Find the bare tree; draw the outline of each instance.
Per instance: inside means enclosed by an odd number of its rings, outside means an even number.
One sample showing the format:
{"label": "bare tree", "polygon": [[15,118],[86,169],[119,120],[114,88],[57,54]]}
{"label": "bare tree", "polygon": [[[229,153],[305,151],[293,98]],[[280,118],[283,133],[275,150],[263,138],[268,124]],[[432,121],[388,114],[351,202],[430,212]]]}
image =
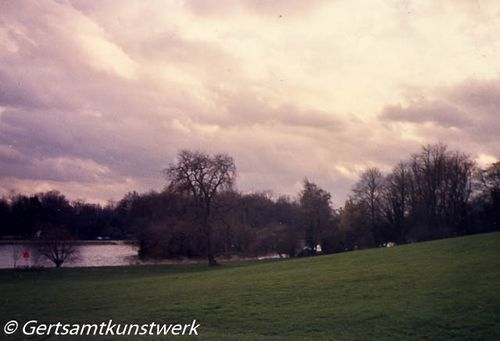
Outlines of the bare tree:
{"label": "bare tree", "polygon": [[409,168],[404,162],[400,162],[385,179],[385,182],[383,192],[383,208],[385,217],[391,227],[391,236],[399,242],[403,242],[404,236],[406,236],[406,217],[409,206],[408,202],[409,200]]}
{"label": "bare tree", "polygon": [[10,246],[10,252],[13,263],[13,268],[16,268],[19,260],[21,258],[22,250],[21,246],[17,244],[13,244],[11,245]]}
{"label": "bare tree", "polygon": [[421,221],[428,230],[424,238],[432,238],[467,233],[467,220],[469,199],[472,191],[472,176],[476,165],[467,155],[457,152],[449,152],[444,144],[424,146],[421,152],[413,155],[409,163],[410,171],[410,204],[415,221]]}
{"label": "bare tree", "polygon": [[223,154],[210,155],[199,151],[190,151],[184,150],[178,153],[177,162],[164,170],[164,173],[170,182],[169,188],[173,190],[189,193],[193,200],[196,219],[199,224],[206,243],[206,253],[209,265],[217,265],[214,254],[211,218],[218,199],[221,192],[231,190],[234,184],[236,176],[236,168],[233,160],[230,156]]}
{"label": "bare tree", "polygon": [[490,165],[490,166],[483,170],[478,171],[479,175],[479,179],[481,182],[482,189],[489,194],[493,193],[499,196],[500,192],[500,161],[496,161]]}
{"label": "bare tree", "polygon": [[476,186],[479,191],[476,195],[474,201],[476,213],[475,212],[476,218],[479,223],[477,227],[479,231],[491,231],[500,230],[500,161],[497,161],[485,169],[478,170],[476,173],[477,181]]}
{"label": "bare tree", "polygon": [[380,234],[378,230],[378,220],[381,208],[381,201],[384,182],[384,178],[381,172],[378,168],[369,168],[361,174],[360,180],[356,184],[353,190],[355,195],[355,200],[359,203],[366,206],[369,211],[371,229],[376,243],[380,243]]}
{"label": "bare tree", "polygon": [[56,267],[60,267],[64,262],[78,258],[79,249],[74,240],[65,227],[61,225],[46,225],[42,230],[42,240],[38,248],[38,252],[49,260],[54,263]]}

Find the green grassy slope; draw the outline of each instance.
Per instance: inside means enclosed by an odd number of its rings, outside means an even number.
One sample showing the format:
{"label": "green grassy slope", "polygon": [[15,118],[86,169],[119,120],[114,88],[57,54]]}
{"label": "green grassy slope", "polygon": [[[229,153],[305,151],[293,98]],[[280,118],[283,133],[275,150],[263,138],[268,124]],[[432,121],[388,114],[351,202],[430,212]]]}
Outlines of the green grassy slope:
{"label": "green grassy slope", "polygon": [[302,259],[252,263],[232,263],[210,270],[204,265],[170,265],[48,270],[40,272],[28,272],[0,271],[0,325],[14,318],[22,324],[31,319],[52,323],[59,322],[100,322],[110,320],[123,323],[170,322],[190,323],[194,318],[202,324],[199,330],[202,339],[249,339],[420,339],[424,338],[445,339],[469,338],[478,339],[500,339],[500,232],[396,247],[388,249],[377,249]]}

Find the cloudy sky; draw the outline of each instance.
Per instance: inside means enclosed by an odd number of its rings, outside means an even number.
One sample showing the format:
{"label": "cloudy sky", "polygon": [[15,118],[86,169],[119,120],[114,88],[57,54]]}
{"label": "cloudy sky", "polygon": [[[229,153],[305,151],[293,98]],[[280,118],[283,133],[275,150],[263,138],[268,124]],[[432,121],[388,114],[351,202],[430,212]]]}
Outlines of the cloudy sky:
{"label": "cloudy sky", "polygon": [[57,189],[71,197],[103,202],[119,198],[128,191],[160,190],[165,183],[160,170],[173,161],[179,149],[193,149],[232,154],[239,172],[238,187],[244,191],[272,190],[277,193],[296,195],[305,176],[331,192],[336,205],[342,203],[361,170],[374,165],[385,171],[427,143],[444,142],[452,149],[463,150],[483,164],[494,161],[500,153],[500,1],[494,0],[418,0],[310,0],[88,1],[0,1],[0,191],[29,193]]}

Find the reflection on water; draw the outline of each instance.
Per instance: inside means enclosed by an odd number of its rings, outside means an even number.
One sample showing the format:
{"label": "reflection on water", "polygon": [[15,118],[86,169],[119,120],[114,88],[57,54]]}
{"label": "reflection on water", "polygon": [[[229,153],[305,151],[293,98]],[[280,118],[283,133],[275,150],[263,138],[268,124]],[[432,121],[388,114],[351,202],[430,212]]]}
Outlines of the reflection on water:
{"label": "reflection on water", "polygon": [[[138,263],[137,250],[137,246],[128,244],[83,244],[78,247],[79,250],[77,258],[66,262],[61,266],[66,267],[88,267],[128,265]],[[54,265],[44,257],[37,252],[37,246],[28,244],[0,244],[0,268],[7,268],[31,266],[36,266],[53,267]]]}

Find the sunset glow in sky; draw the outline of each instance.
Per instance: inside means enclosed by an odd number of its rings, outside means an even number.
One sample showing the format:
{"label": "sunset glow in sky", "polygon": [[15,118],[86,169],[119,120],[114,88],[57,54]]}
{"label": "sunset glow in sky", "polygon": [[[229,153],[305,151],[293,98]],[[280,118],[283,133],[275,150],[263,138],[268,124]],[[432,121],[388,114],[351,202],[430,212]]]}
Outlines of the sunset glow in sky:
{"label": "sunset glow in sky", "polygon": [[331,192],[335,205],[342,204],[361,171],[372,165],[386,171],[427,143],[445,142],[450,148],[467,152],[481,164],[493,162],[500,156],[500,1],[462,0],[372,0],[312,0],[88,1],[0,1],[0,194],[11,190],[28,193],[57,189],[72,199],[104,202],[108,199],[120,199],[127,191],[161,190],[166,183],[160,171],[173,161],[178,150],[190,149],[227,153],[234,157],[238,171],[238,188],[244,192],[270,190],[276,193],[296,195],[305,176]]}

